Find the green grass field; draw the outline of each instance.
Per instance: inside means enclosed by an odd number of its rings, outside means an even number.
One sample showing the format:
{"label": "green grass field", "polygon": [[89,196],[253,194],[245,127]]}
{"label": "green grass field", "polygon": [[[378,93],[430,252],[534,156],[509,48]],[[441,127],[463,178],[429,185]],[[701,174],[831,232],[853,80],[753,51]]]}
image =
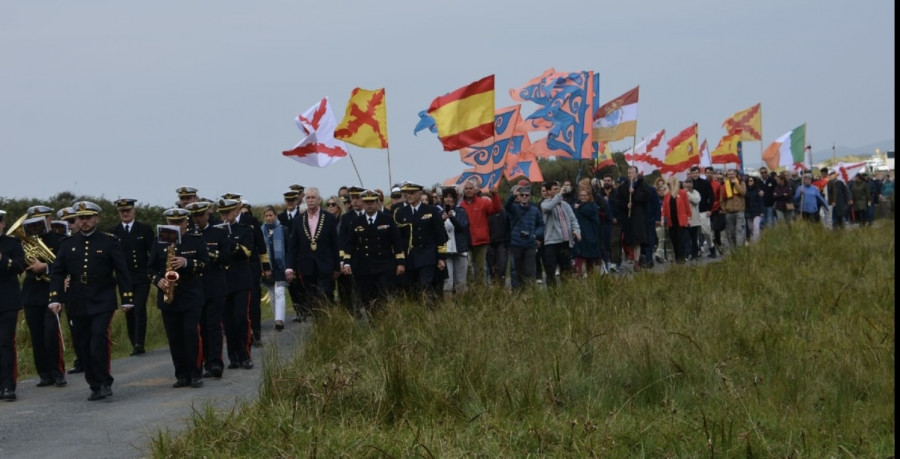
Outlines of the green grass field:
{"label": "green grass field", "polygon": [[894,455],[894,222],[882,220],[877,228],[831,232],[805,225],[767,230],[761,241],[718,262],[700,266],[678,266],[663,273],[569,281],[557,290],[536,289],[513,294],[497,289],[475,290],[432,311],[412,303],[395,303],[369,327],[336,310],[318,317],[312,337],[286,365],[268,358],[258,401],[233,411],[200,410],[187,433],[159,433],[152,448],[154,457],[215,456],[259,457],[334,456],[443,456],[766,457],[886,457]]}

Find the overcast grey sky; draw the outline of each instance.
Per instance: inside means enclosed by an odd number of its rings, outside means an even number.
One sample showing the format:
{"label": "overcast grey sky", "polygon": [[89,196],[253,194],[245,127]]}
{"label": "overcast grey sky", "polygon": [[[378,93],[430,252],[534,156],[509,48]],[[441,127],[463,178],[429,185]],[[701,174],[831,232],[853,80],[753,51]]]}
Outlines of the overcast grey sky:
{"label": "overcast grey sky", "polygon": [[[561,71],[598,70],[601,104],[640,84],[639,137],[664,128],[670,136],[694,122],[713,148],[723,134],[723,119],[761,101],[764,144],[806,121],[809,144],[855,147],[895,138],[895,2],[887,0],[839,1],[758,0],[746,2],[703,0],[604,1],[590,0],[533,1],[269,1],[6,1],[0,2],[0,149],[3,158],[0,196],[45,198],[61,191],[111,198],[132,197],[153,205],[171,206],[178,185],[196,186],[208,198],[239,191],[252,203],[277,203],[290,183],[319,187],[324,195],[359,182],[349,157],[321,170],[281,156],[302,138],[292,119],[326,95],[340,120],[353,87],[386,88],[392,178],[430,185],[455,175],[465,168],[456,152],[444,152],[432,133],[411,134],[419,113],[435,97],[492,73],[496,75],[496,107],[512,104],[507,92],[552,66]],[[349,147],[366,187],[389,188],[386,151]],[[747,166],[760,164],[759,142],[744,144]],[[615,151],[632,146],[626,141],[613,144]],[[524,115],[536,107],[525,103]]]}

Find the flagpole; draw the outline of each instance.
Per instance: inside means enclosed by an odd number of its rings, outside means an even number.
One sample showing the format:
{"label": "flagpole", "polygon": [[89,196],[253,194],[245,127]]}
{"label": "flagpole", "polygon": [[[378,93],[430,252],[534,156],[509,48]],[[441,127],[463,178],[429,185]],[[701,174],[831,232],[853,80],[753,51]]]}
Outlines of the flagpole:
{"label": "flagpole", "polygon": [[388,170],[389,178],[389,188],[394,186],[393,185],[391,166],[391,160],[390,151],[389,147],[386,147],[387,155]]}
{"label": "flagpole", "polygon": [[354,169],[358,177],[360,184],[361,187],[364,187],[362,180],[354,160],[351,153],[348,150],[348,156],[349,156]]}

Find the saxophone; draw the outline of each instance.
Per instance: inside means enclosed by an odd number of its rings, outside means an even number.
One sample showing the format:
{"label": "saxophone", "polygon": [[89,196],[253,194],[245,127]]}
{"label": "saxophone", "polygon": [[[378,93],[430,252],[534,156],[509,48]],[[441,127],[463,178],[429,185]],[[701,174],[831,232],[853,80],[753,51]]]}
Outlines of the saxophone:
{"label": "saxophone", "polygon": [[173,303],[175,296],[175,288],[180,275],[175,270],[174,263],[176,248],[176,244],[173,243],[168,246],[166,256],[166,261],[164,278],[167,280],[167,285],[165,289],[163,289],[163,301],[167,304]]}

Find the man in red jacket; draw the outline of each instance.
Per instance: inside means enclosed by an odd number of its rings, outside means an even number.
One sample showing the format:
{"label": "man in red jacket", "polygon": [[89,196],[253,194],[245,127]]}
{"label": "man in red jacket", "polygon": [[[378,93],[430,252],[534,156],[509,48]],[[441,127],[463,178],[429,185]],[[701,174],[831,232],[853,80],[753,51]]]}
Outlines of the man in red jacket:
{"label": "man in red jacket", "polygon": [[459,204],[466,212],[469,219],[469,230],[470,236],[469,247],[469,266],[473,273],[475,281],[479,284],[486,284],[486,255],[490,240],[488,216],[498,213],[501,209],[500,196],[492,189],[490,198],[479,196],[475,184],[468,180],[463,187],[463,201]]}

